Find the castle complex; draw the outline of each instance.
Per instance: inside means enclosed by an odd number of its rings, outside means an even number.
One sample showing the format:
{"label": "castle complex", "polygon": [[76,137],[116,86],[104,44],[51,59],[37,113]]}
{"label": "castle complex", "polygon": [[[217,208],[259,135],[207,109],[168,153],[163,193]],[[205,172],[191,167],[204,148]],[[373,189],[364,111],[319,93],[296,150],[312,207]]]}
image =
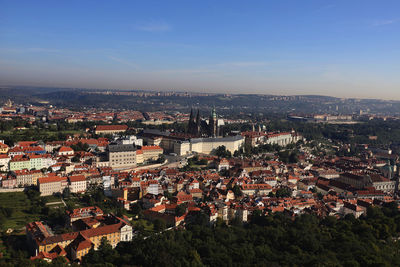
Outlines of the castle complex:
{"label": "castle complex", "polygon": [[187,133],[195,137],[216,137],[220,135],[219,130],[218,120],[215,108],[213,108],[209,117],[208,123],[207,121],[201,120],[200,116],[200,112],[198,109],[197,112],[196,119],[194,116],[193,110],[191,110],[188,127]]}

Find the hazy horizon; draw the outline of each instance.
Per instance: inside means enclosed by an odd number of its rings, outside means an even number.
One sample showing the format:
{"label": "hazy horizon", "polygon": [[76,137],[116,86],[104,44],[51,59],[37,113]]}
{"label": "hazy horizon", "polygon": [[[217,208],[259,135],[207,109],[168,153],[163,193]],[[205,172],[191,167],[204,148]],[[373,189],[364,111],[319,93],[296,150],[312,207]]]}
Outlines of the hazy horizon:
{"label": "hazy horizon", "polygon": [[2,0],[0,4],[2,11],[0,18],[0,84],[10,85],[79,88],[108,89],[132,89],[139,88],[145,90],[248,94],[299,95],[321,95],[345,98],[368,98],[392,100],[400,100],[400,17],[398,13],[400,1],[356,1],[253,1],[249,3],[238,1],[145,1],[66,1],[14,1]]}
{"label": "hazy horizon", "polygon": [[164,89],[146,88],[125,88],[127,89],[119,88],[111,88],[77,87],[49,86],[45,86],[37,85],[38,86],[30,85],[4,85],[0,84],[0,89],[21,87],[24,88],[33,88],[52,89],[56,89],[61,91],[68,90],[90,90],[97,91],[95,90],[108,91],[125,91],[148,92],[154,92],[152,93],[160,92],[183,93],[203,94],[218,95],[252,95],[275,96],[287,97],[300,96],[304,96],[331,97],[341,99],[347,99],[370,100],[374,100],[391,101],[400,102],[400,100],[394,99],[389,99],[373,97],[337,97],[332,95],[324,94],[284,94],[264,93],[260,93],[240,92],[236,93],[226,92],[197,91],[195,90]]}

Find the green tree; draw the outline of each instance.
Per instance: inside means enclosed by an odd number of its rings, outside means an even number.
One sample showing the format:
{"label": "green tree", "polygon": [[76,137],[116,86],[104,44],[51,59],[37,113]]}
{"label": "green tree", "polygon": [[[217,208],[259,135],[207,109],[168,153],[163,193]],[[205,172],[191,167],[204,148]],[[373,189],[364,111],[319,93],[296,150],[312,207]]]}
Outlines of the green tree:
{"label": "green tree", "polygon": [[214,152],[214,154],[220,158],[230,158],[232,157],[231,152],[227,150],[225,146],[222,145],[222,146],[217,147]]}
{"label": "green tree", "polygon": [[115,261],[119,258],[118,250],[114,250],[107,239],[107,238],[103,237],[97,251],[93,249],[91,249],[87,255],[82,259],[82,264],[86,266],[86,265],[93,264],[98,264],[102,266],[106,266]]}
{"label": "green tree", "polygon": [[233,193],[234,193],[235,197],[241,197],[243,195],[241,190],[240,187],[236,184],[235,184],[232,189]]}
{"label": "green tree", "polygon": [[178,207],[175,208],[175,216],[179,217],[184,215],[185,214],[187,209],[187,205],[184,203],[181,204],[176,206]]}
{"label": "green tree", "polygon": [[70,188],[68,187],[64,188],[64,189],[62,194],[63,198],[70,198],[71,194]]}
{"label": "green tree", "polygon": [[162,231],[166,229],[166,225],[165,221],[159,219],[155,219],[157,220],[154,220],[153,224],[154,226],[154,230],[158,232]]}
{"label": "green tree", "polygon": [[137,203],[133,204],[131,208],[131,212],[135,215],[140,216],[142,212],[142,210],[141,206]]}
{"label": "green tree", "polygon": [[292,192],[289,188],[283,187],[280,188],[276,191],[275,196],[278,198],[290,197],[292,196]]}

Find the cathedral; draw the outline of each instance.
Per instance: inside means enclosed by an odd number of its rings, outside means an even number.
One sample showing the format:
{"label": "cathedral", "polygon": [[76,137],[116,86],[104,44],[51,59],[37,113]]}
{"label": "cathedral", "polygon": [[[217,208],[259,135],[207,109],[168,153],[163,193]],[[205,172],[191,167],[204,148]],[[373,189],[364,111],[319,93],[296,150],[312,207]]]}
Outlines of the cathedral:
{"label": "cathedral", "polygon": [[191,110],[188,127],[187,133],[197,137],[215,137],[219,136],[219,131],[217,114],[216,113],[215,108],[213,108],[209,117],[209,118],[208,122],[203,120],[201,120],[199,110],[197,110],[196,118],[194,115],[193,109]]}

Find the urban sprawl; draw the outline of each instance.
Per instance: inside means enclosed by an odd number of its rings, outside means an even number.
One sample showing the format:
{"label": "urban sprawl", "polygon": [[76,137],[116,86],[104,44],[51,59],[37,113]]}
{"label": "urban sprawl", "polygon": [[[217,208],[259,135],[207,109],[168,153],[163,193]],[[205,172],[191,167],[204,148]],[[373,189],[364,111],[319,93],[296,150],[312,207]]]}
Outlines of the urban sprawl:
{"label": "urban sprawl", "polygon": [[[399,174],[398,155],[389,148],[383,148],[365,144],[357,144],[357,155],[336,155],[336,151],[350,151],[348,144],[314,143],[295,130],[283,131],[268,131],[268,121],[252,121],[246,118],[230,118],[219,116],[215,108],[206,112],[193,109],[186,112],[143,112],[135,110],[113,111],[97,110],[93,108],[77,111],[45,105],[17,105],[8,100],[0,110],[1,123],[16,121],[21,122],[11,129],[1,129],[2,133],[8,131],[11,136],[37,130],[54,128],[64,132],[64,136],[57,136],[56,140],[0,140],[0,194],[27,194],[32,199],[47,198],[46,209],[65,210],[61,220],[54,222],[43,217],[27,222],[23,229],[8,227],[7,233],[22,231],[26,238],[32,260],[42,259],[50,262],[60,256],[71,262],[78,262],[93,249],[97,250],[105,240],[114,248],[121,242],[130,241],[150,225],[155,233],[182,228],[200,213],[206,216],[208,224],[213,225],[220,221],[230,224],[234,220],[246,224],[254,213],[268,214],[279,212],[293,218],[307,212],[321,217],[332,216],[341,218],[351,213],[356,218],[366,214],[368,208],[396,201]],[[329,116],[322,114],[315,114],[307,118],[324,121],[353,121],[352,115]],[[93,122],[82,129],[59,129],[62,123],[81,125],[88,122]],[[231,130],[228,125],[248,125],[245,130]],[[316,148],[333,152],[322,155],[314,152]],[[290,115],[287,120],[304,120],[304,117]],[[140,122],[141,127],[134,127],[128,122]],[[2,210],[8,208],[0,203]],[[372,141],[377,136],[368,136]]]}

